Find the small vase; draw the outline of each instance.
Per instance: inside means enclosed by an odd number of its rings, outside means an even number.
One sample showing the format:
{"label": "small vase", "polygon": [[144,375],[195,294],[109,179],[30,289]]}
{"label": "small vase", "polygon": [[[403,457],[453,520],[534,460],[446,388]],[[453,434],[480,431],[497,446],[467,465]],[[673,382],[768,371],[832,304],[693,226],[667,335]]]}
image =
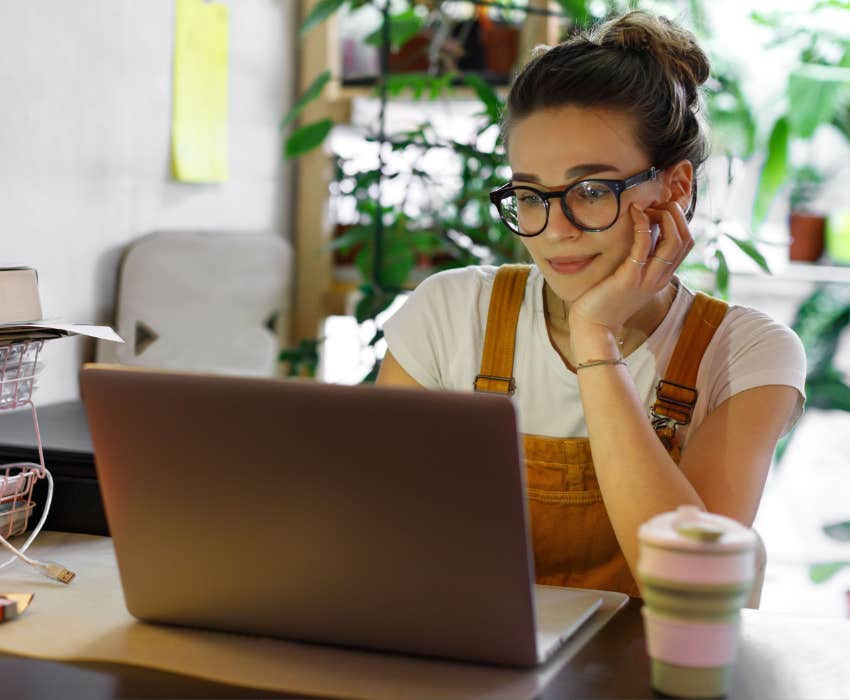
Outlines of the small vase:
{"label": "small vase", "polygon": [[793,212],[790,216],[789,225],[791,240],[789,251],[789,260],[804,262],[816,262],[821,256],[824,250],[825,217],[798,212]]}

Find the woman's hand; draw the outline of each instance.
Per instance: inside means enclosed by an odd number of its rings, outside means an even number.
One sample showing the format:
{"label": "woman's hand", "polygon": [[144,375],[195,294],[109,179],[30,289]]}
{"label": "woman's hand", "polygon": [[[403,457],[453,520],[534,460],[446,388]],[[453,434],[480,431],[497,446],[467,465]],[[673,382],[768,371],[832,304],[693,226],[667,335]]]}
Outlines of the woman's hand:
{"label": "woman's hand", "polygon": [[[677,202],[669,201],[641,210],[633,203],[628,207],[634,230],[634,242],[628,255],[614,273],[584,293],[572,304],[569,316],[570,334],[573,356],[579,361],[586,361],[586,352],[606,352],[625,323],[668,285],[675,271],[693,247],[694,242],[683,211]],[[658,224],[660,232],[655,249],[652,253],[651,224]]]}

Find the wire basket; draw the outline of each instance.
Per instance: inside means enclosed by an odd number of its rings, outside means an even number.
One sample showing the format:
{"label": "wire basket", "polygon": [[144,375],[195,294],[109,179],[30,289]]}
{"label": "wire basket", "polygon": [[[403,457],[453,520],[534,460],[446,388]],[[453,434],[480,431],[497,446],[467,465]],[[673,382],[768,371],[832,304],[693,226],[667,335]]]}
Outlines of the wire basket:
{"label": "wire basket", "polygon": [[22,462],[0,466],[0,535],[7,539],[26,531],[30,515],[35,507],[32,494],[37,479],[44,477],[46,472],[41,439],[35,408],[31,399],[36,383],[36,378],[43,366],[37,361],[43,345],[43,340],[28,340],[0,346],[0,411],[9,410],[29,406],[31,410],[40,463]]}

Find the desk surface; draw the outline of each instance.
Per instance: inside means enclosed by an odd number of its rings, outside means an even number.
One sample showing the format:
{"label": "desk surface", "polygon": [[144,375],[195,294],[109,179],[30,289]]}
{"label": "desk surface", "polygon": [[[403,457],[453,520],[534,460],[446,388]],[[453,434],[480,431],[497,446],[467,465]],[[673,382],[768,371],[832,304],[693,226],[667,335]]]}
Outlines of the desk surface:
{"label": "desk surface", "polygon": [[[833,698],[850,698],[850,665],[846,660],[846,651],[850,646],[850,621],[782,616],[746,611],[742,621],[741,648],[734,673],[730,699]],[[235,697],[254,698],[281,697],[280,694],[208,682],[190,677],[116,664],[60,663],[0,655],[0,670],[6,695],[22,699],[51,697],[99,699],[137,697],[155,698],[172,697]],[[646,654],[639,600],[633,599],[554,677],[540,697],[549,700],[560,698],[657,698],[649,684],[649,661]]]}
{"label": "desk surface", "polygon": [[[775,615],[746,610],[742,622],[741,646],[729,698],[850,698],[850,662],[846,661],[850,643],[850,621]],[[201,680],[196,678],[133,666],[108,663],[61,663],[0,654],[0,670],[4,696],[26,699],[49,697],[77,698],[180,697],[233,697],[256,698],[281,697],[280,694]],[[547,699],[583,697],[602,698],[658,698],[649,686],[649,666],[638,599],[631,601],[570,660],[551,680],[540,697]],[[78,459],[81,468],[86,461],[91,465],[91,445],[81,406],[77,401],[38,410],[46,449]],[[5,416],[0,423],[0,445],[32,449],[31,417],[28,411]],[[14,622],[0,628],[2,634],[14,633]]]}

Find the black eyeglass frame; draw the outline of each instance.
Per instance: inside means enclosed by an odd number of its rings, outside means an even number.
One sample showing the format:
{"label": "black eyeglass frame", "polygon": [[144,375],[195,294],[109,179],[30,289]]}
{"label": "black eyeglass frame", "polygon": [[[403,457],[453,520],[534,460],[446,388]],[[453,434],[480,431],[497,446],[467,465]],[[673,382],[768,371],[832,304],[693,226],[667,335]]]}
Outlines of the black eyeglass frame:
{"label": "black eyeglass frame", "polygon": [[[620,214],[620,197],[623,192],[647,181],[655,181],[662,170],[653,166],[648,169],[638,173],[624,180],[600,179],[587,179],[579,181],[562,190],[550,191],[543,191],[526,185],[516,186],[508,183],[489,193],[490,201],[496,206],[502,223],[513,233],[522,237],[534,237],[541,234],[548,227],[549,215],[549,200],[559,198],[561,202],[561,208],[565,215],[572,224],[582,231],[594,233],[604,231],[612,227],[618,219]],[[573,189],[588,183],[600,183],[606,185],[615,193],[617,202],[617,212],[611,224],[602,228],[587,228],[576,221],[566,202],[566,195]],[[507,222],[502,212],[501,201],[512,194],[517,190],[531,190],[543,198],[546,215],[543,227],[536,233],[523,233],[516,229]]]}

